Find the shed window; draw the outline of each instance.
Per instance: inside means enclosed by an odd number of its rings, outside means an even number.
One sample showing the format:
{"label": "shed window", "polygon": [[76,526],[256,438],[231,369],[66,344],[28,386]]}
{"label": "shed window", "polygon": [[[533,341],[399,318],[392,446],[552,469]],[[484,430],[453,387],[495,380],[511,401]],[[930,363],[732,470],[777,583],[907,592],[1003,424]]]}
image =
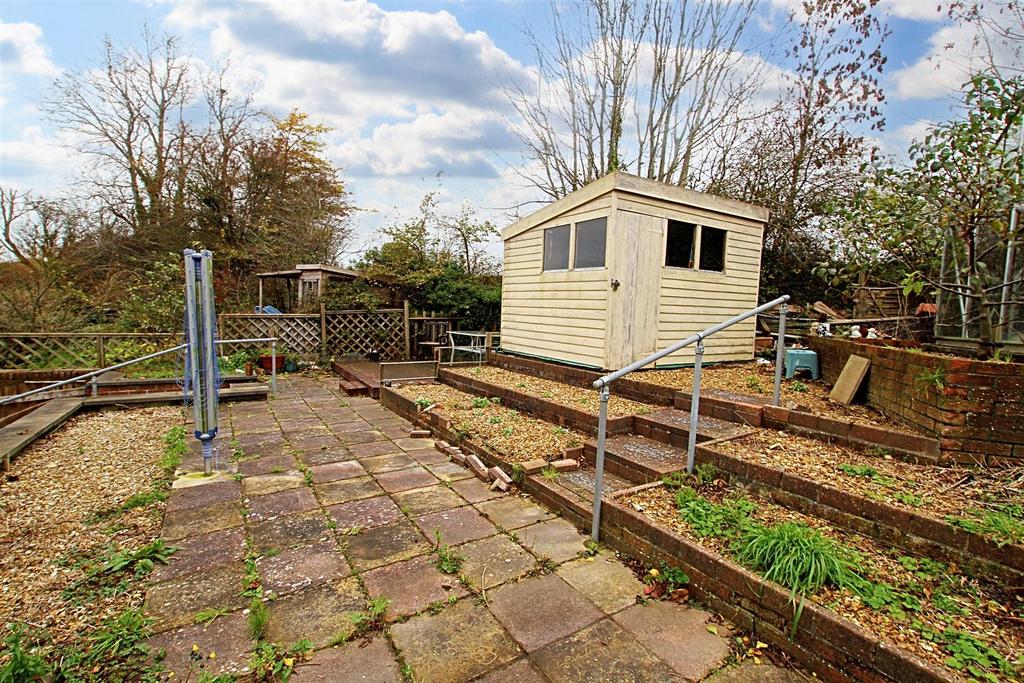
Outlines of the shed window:
{"label": "shed window", "polygon": [[570,225],[564,225],[545,229],[544,233],[543,270],[567,270],[569,266]]}
{"label": "shed window", "polygon": [[701,229],[700,252],[700,262],[699,266],[701,270],[723,272],[725,267],[726,230],[704,226]]}
{"label": "shed window", "polygon": [[574,268],[596,268],[605,266],[606,238],[606,217],[599,218],[580,222],[576,224],[576,232]]}
{"label": "shed window", "polygon": [[671,267],[694,268],[694,249],[696,226],[692,224],[673,220],[668,220],[668,226],[665,265]]}

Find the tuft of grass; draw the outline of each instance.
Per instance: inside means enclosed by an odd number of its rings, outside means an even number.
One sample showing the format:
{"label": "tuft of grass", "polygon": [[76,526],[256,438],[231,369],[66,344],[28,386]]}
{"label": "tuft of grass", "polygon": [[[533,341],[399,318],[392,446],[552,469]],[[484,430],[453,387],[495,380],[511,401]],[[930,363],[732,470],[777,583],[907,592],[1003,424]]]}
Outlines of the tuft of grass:
{"label": "tuft of grass", "polygon": [[793,392],[800,393],[805,393],[809,391],[809,387],[802,382],[797,380],[790,383],[789,387]]}
{"label": "tuft of grass", "polygon": [[257,643],[249,660],[249,667],[253,673],[253,679],[257,681],[279,681],[286,682],[292,674],[296,663],[305,659],[309,656],[313,649],[312,643],[306,639],[301,639],[286,650],[272,643],[264,642]]}
{"label": "tuft of grass", "polygon": [[737,538],[753,525],[751,517],[756,510],[756,504],[744,497],[726,499],[721,504],[714,503],[701,496],[693,489],[684,485],[676,493],[676,504],[682,518],[699,538],[714,537],[728,540]]}
{"label": "tuft of grass", "polygon": [[713,482],[718,478],[719,472],[716,466],[710,462],[704,462],[695,466],[694,470],[694,474],[699,484],[705,485],[714,483]]}
{"label": "tuft of grass", "polygon": [[197,613],[194,620],[194,623],[205,625],[212,623],[218,618],[229,614],[231,610],[229,608],[217,607],[203,609]]}
{"label": "tuft of grass", "polygon": [[269,611],[266,605],[261,598],[254,596],[251,600],[249,605],[248,626],[251,638],[258,641],[262,639],[269,621]]}
{"label": "tuft of grass", "polygon": [[747,528],[741,539],[737,542],[735,556],[743,564],[759,572],[766,578],[789,588],[793,595],[813,593],[825,585],[854,589],[861,584],[854,554],[826,537],[822,533],[803,524],[787,522],[770,527],[753,525]]}
{"label": "tuft of grass", "polygon": [[0,668],[0,681],[13,683],[20,681],[38,681],[47,680],[52,672],[52,668],[36,647],[29,647],[23,641],[27,636],[23,625],[11,622],[8,626],[8,633],[4,639],[4,647],[3,654],[7,660]]}
{"label": "tuft of grass", "polygon": [[436,545],[434,551],[437,557],[436,565],[439,571],[446,574],[458,574],[465,558],[449,546],[441,542],[441,535],[438,528],[435,532]]}
{"label": "tuft of grass", "polygon": [[517,463],[513,463],[511,467],[511,478],[514,483],[518,485],[522,485],[525,480],[525,474],[523,469],[521,465]]}
{"label": "tuft of grass", "polygon": [[553,483],[558,481],[559,477],[559,471],[549,464],[541,470],[541,474],[543,478]]}
{"label": "tuft of grass", "polygon": [[185,427],[182,424],[171,428],[163,437],[165,448],[164,452],[160,460],[159,464],[168,476],[172,476],[187,452]]}

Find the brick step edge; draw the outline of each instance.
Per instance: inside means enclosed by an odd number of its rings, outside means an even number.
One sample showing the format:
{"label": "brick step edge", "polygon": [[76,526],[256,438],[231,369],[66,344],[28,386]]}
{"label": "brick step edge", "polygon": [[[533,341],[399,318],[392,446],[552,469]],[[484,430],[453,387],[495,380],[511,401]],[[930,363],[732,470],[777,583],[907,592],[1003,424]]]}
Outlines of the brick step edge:
{"label": "brick step edge", "polygon": [[[545,399],[456,373],[447,369],[440,369],[437,376],[440,381],[459,390],[487,398],[494,397],[500,398],[503,405],[568,428],[572,428],[595,437],[597,433],[599,416]],[[634,428],[634,416],[625,416],[607,419],[607,434],[612,435],[630,433]]]}
{"label": "brick step edge", "polygon": [[[877,638],[852,622],[813,602],[806,602],[794,632],[792,623],[794,608],[787,591],[764,580],[727,559],[673,533],[654,526],[622,505],[604,499],[601,528],[602,542],[627,555],[654,564],[664,561],[685,571],[691,576],[691,588],[695,597],[758,639],[769,643],[792,656],[825,680],[848,682],[878,680],[948,683],[956,680],[930,664],[890,643],[879,643]],[[586,532],[590,526],[590,503],[536,474],[524,477],[522,488],[536,500]],[[443,418],[432,413],[419,413],[414,403],[383,387],[380,400],[384,406],[434,431],[436,437],[452,442],[459,441]],[[510,466],[488,450],[463,437],[460,443],[462,450],[476,455],[488,466]]]}
{"label": "brick step edge", "polygon": [[[858,422],[833,418],[806,411],[774,406],[733,401],[723,397],[702,395],[700,399],[700,414],[758,427],[792,431],[821,440],[841,442],[857,446],[873,446],[889,450],[902,459],[917,464],[957,464],[952,460],[941,455],[939,439],[929,436],[888,429]],[[674,404],[677,409],[690,410],[691,393],[679,391],[676,395]]]}

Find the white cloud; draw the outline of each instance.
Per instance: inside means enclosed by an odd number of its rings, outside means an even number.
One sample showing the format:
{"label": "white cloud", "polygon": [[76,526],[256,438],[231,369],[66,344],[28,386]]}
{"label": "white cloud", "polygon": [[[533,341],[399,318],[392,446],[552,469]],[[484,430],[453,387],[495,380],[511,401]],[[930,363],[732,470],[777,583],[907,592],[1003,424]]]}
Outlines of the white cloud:
{"label": "white cloud", "polygon": [[71,178],[81,170],[86,161],[68,145],[70,141],[63,136],[51,136],[38,126],[33,125],[22,128],[15,136],[6,134],[0,141],[0,185],[21,189],[49,192],[63,188]]}
{"label": "white cloud", "polygon": [[61,72],[50,59],[48,49],[42,41],[43,33],[41,28],[35,24],[27,22],[6,23],[0,21],[0,66],[6,75],[19,74],[48,77],[55,77]]}
{"label": "white cloud", "polygon": [[[944,97],[959,91],[972,73],[993,64],[1002,69],[1020,71],[1024,66],[1024,46],[1011,38],[1002,38],[991,31],[984,33],[974,24],[959,23],[940,27],[928,39],[929,50],[920,60],[897,71],[893,75],[897,98],[906,100]],[[996,3],[981,5],[982,12],[989,12],[992,16],[982,15],[986,19],[996,25],[1012,19],[1000,13]]]}
{"label": "white cloud", "polygon": [[940,21],[946,16],[940,8],[941,0],[886,0],[880,5],[886,14],[899,18],[921,21]]}

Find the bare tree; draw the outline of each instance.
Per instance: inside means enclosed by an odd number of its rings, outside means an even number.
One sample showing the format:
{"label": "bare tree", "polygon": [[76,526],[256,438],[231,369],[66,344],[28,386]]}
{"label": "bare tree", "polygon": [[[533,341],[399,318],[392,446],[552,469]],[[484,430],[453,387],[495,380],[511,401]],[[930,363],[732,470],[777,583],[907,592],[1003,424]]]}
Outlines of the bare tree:
{"label": "bare tree", "polygon": [[183,229],[187,221],[185,189],[189,131],[182,111],[191,100],[188,60],[180,53],[177,38],[171,37],[156,38],[146,30],[141,50],[116,48],[108,37],[105,41],[102,61],[93,68],[70,73],[59,79],[45,105],[50,118],[79,140],[78,148],[96,161],[96,177],[89,181],[106,209],[144,243],[154,247],[167,246],[167,238]]}
{"label": "bare tree", "polygon": [[527,33],[538,63],[536,83],[509,83],[504,89],[518,117],[518,133],[534,165],[522,173],[525,179],[550,197],[557,198],[619,168],[655,179],[682,185],[690,184],[694,160],[715,149],[709,142],[723,129],[735,125],[742,117],[759,73],[743,43],[757,1],[705,2],[698,0],[581,0],[575,7],[581,18],[580,26],[569,25],[558,4],[552,3],[553,37],[550,44]]}

